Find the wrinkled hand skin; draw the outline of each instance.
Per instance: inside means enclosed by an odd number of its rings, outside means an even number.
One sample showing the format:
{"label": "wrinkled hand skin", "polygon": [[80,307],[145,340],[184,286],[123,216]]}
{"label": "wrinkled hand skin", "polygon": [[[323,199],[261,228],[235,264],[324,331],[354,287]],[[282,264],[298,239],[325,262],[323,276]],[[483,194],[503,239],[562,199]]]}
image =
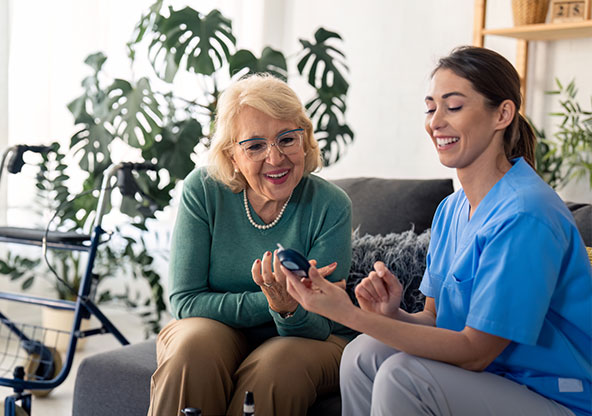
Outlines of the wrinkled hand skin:
{"label": "wrinkled hand skin", "polygon": [[[269,251],[264,254],[262,258],[254,261],[252,268],[252,277],[255,283],[259,286],[266,297],[269,305],[272,310],[281,313],[290,313],[296,310],[298,303],[287,291],[286,284],[286,277],[281,268],[281,265],[276,250],[273,254]],[[330,275],[335,269],[337,265],[335,262],[318,270],[323,277]],[[311,260],[311,265],[316,266],[316,260]]]}

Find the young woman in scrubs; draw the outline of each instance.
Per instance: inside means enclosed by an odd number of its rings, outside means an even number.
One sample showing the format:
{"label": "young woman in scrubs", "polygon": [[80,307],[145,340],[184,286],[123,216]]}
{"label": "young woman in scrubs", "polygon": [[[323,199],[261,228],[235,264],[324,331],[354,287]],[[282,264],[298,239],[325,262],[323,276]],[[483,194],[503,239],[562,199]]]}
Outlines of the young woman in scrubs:
{"label": "young woman in scrubs", "polygon": [[527,121],[518,113],[521,103],[519,76],[509,62],[497,53],[483,48],[462,47],[440,60],[432,75],[425,103],[427,109],[425,127],[443,165],[455,169],[463,187],[440,203],[434,218],[426,269],[420,288],[426,296],[425,310],[411,315],[399,308],[402,288],[397,278],[380,261],[355,290],[361,308],[352,305],[344,291],[322,279],[313,266],[309,274],[312,284],[289,273],[288,292],[305,308],[363,333],[347,346],[342,358],[340,375],[343,415],[591,415],[592,298],[592,273],[583,242],[567,206],[533,169],[535,138]]}

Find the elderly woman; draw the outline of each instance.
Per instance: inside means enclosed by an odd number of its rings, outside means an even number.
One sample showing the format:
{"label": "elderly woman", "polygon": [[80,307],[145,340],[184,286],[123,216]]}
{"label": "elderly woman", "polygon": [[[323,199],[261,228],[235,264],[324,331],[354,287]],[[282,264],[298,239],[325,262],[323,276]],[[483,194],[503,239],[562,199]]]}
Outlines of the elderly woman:
{"label": "elderly woman", "polygon": [[206,415],[241,415],[245,391],[253,391],[257,413],[267,415],[304,415],[318,395],[337,390],[339,385],[338,367],[342,351],[353,334],[351,330],[304,309],[287,293],[285,276],[281,271],[275,250],[278,244],[298,250],[321,265],[322,274],[333,282],[347,278],[351,259],[351,202],[341,189],[310,173],[321,167],[319,147],[313,136],[312,125],[299,99],[286,83],[267,75],[255,75],[238,81],[222,94],[218,102],[215,139],[210,155],[210,167],[197,169],[186,178],[173,234],[170,264],[170,302],[175,319],[159,333],[157,344],[158,367],[152,378],[149,416],[179,415],[184,407],[198,407]]}

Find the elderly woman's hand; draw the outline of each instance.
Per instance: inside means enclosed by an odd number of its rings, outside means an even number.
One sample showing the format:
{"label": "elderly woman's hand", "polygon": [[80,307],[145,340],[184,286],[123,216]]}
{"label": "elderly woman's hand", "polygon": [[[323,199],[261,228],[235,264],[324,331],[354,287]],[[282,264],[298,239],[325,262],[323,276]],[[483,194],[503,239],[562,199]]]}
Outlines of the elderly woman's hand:
{"label": "elderly woman's hand", "polygon": [[[255,283],[260,286],[268,301],[270,308],[275,311],[281,313],[287,313],[295,311],[299,303],[289,295],[286,288],[286,275],[282,272],[276,250],[273,254],[269,251],[265,253],[262,259],[257,259],[254,263],[252,269],[252,276]],[[328,276],[333,273],[337,266],[336,262],[333,263],[317,270],[324,277]],[[316,265],[316,260],[311,260],[312,265]]]}

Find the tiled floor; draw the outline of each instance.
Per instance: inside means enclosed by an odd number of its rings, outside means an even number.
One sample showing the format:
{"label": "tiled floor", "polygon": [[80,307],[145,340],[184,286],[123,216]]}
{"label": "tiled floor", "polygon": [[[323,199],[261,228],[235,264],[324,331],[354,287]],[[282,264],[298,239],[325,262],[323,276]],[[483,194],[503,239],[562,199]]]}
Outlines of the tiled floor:
{"label": "tiled floor", "polygon": [[[121,347],[118,341],[110,334],[98,335],[87,338],[86,342],[82,349],[76,351],[74,355],[73,365],[65,381],[51,392],[48,396],[43,398],[33,397],[32,412],[32,416],[66,416],[71,415],[73,392],[76,374],[79,363],[87,356]],[[121,309],[100,307],[101,309],[112,321],[115,325],[131,343],[137,342],[144,339],[144,333],[140,318],[131,312]],[[6,387],[0,387],[0,397],[2,400],[2,408],[4,398],[12,393],[10,389]],[[19,316],[28,315],[19,310]],[[29,315],[28,319],[33,320],[36,318]],[[0,367],[2,364],[2,358],[0,355]],[[1,410],[0,414],[4,414]]]}

